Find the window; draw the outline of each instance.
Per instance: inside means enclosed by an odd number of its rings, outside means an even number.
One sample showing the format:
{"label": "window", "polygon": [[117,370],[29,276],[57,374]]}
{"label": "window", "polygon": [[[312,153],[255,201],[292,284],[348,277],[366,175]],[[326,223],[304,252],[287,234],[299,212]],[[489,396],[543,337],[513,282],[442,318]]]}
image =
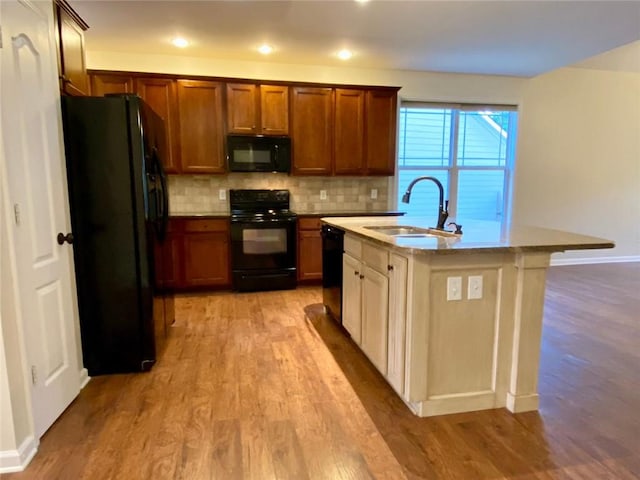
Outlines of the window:
{"label": "window", "polygon": [[450,200],[449,208],[450,216],[463,221],[467,219],[503,221],[510,207],[510,174],[513,168],[517,122],[517,112],[514,107],[497,106],[418,104],[403,101],[400,111],[398,166],[398,206],[409,214],[434,218],[434,225],[437,218],[438,190],[431,182],[418,183],[413,189],[410,204],[401,204],[401,198],[412,180],[420,176],[432,176],[439,179],[445,190],[445,198]]}

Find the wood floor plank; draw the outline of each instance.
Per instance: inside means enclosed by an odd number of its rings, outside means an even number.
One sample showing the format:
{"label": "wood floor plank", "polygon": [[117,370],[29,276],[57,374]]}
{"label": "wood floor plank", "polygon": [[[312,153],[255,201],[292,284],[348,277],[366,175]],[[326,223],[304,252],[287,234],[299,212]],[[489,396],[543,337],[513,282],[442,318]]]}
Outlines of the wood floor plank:
{"label": "wood floor plank", "polygon": [[540,411],[515,414],[502,409],[426,418],[415,417],[340,327],[324,314],[318,286],[288,291],[236,294],[225,292],[181,296],[176,299],[176,320],[161,359],[148,374],[96,376],[41,440],[39,451],[25,472],[0,475],[3,480],[77,480],[268,479],[410,479],[479,480],[640,479],[640,263],[552,267],[548,275],[539,384]]}

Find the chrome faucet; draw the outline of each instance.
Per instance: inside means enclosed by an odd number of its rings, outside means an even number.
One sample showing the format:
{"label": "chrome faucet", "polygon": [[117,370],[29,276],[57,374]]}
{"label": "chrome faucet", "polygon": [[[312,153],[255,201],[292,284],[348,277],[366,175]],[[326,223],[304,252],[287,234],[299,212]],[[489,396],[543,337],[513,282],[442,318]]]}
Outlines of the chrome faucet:
{"label": "chrome faucet", "polygon": [[429,176],[423,176],[415,179],[411,182],[402,198],[402,203],[409,203],[412,189],[415,184],[423,180],[430,180],[435,183],[439,190],[439,202],[438,219],[436,228],[444,231],[445,223],[448,217],[448,207],[449,201],[444,202],[444,189],[441,183],[437,178]]}

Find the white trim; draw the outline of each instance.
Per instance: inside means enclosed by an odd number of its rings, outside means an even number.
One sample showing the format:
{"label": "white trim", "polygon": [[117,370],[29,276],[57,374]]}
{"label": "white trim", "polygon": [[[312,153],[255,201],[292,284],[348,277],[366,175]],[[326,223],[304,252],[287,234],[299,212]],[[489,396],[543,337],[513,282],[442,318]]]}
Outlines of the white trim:
{"label": "white trim", "polygon": [[32,436],[28,436],[16,450],[0,451],[0,474],[5,473],[20,472],[24,470],[37,452],[39,442]]}
{"label": "white trim", "polygon": [[592,264],[615,263],[640,262],[640,256],[613,256],[609,257],[594,257],[572,258],[565,258],[551,259],[550,266],[580,265]]}
{"label": "white trim", "polygon": [[80,371],[79,380],[79,390],[81,390],[87,385],[91,378],[88,374],[88,370],[86,368],[82,368]]}

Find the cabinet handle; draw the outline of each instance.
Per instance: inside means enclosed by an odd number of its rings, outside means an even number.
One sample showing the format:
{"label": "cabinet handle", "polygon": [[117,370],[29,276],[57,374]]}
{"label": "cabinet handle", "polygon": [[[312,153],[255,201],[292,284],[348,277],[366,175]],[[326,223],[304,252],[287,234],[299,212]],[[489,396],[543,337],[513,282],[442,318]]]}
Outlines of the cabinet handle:
{"label": "cabinet handle", "polygon": [[389,271],[393,271],[394,268],[393,265],[387,265],[387,270]]}
{"label": "cabinet handle", "polygon": [[359,277],[360,279],[364,279],[365,278],[363,274],[360,274]]}
{"label": "cabinet handle", "polygon": [[359,271],[354,271],[354,275],[358,276],[359,275]]}

